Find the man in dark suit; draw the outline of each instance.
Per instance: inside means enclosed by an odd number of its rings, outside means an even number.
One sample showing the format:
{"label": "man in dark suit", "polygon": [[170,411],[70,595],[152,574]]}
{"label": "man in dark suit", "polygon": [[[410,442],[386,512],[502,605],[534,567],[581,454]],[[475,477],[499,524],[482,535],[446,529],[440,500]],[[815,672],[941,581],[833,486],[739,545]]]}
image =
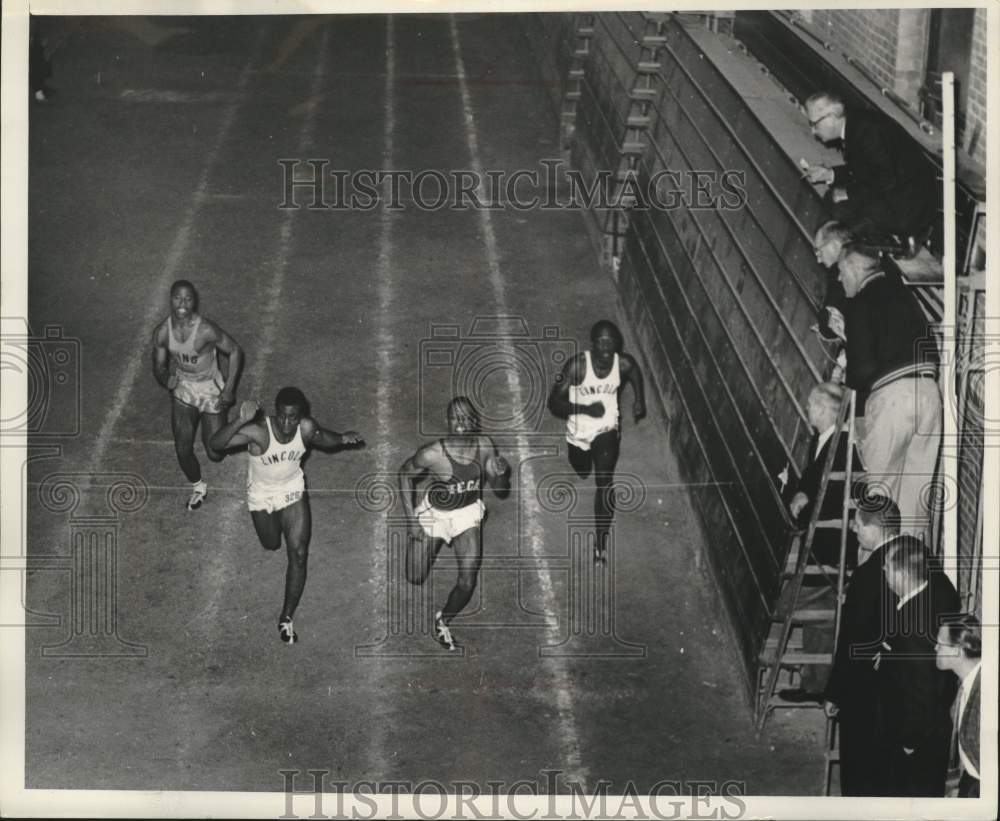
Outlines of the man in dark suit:
{"label": "man in dark suit", "polygon": [[[802,475],[788,506],[795,523],[800,527],[806,527],[818,496],[824,467],[836,432],[839,410],[846,390],[836,383],[826,382],[818,385],[810,391],[806,409],[810,425],[816,434],[811,451],[811,458]],[[822,564],[835,566],[839,563],[840,529],[817,529],[812,546],[813,557]],[[819,520],[841,520],[844,497],[844,481],[829,478],[819,514]],[[833,465],[833,471],[844,471],[846,467],[848,437],[845,431],[840,437]],[[857,557],[857,539],[852,529],[847,536],[847,567],[854,567]],[[853,473],[864,469],[856,447],[852,456]]]}
{"label": "man in dark suit", "polygon": [[809,182],[830,184],[834,218],[845,223],[860,236],[874,238],[895,235],[901,238],[919,236],[938,219],[940,188],[934,169],[915,140],[886,116],[875,112],[847,111],[842,100],[837,95],[824,91],[810,96],[805,103],[806,113],[814,135],[823,143],[839,143],[846,162],[834,168],[818,165],[809,165],[804,172]]}
{"label": "man in dark suit", "polygon": [[952,724],[950,711],[955,695],[957,682],[954,676],[938,668],[935,650],[940,627],[946,617],[960,613],[958,594],[940,567],[933,567],[922,540],[904,536],[897,541],[885,558],[884,569],[887,584],[898,599],[890,612],[879,672],[891,766],[894,795],[939,797],[944,795]]}
{"label": "man in dark suit", "polygon": [[[839,414],[845,391],[841,385],[827,381],[816,386],[810,392],[806,406],[809,422],[816,435],[811,447],[809,463],[803,472],[788,505],[790,514],[798,527],[805,529],[817,503],[823,471],[835,436]],[[830,672],[830,664],[801,666],[799,690],[782,690],[780,696],[786,700],[799,702],[820,701]],[[817,527],[812,541],[810,563],[835,567],[839,565],[841,530],[837,527]],[[807,576],[799,603],[813,609],[834,611],[836,588],[825,575]],[[802,626],[802,650],[806,653],[830,653],[834,649],[835,627],[831,619],[830,623],[808,622]],[[844,480],[830,478],[820,507],[819,520],[841,522],[844,504]],[[845,566],[849,571],[856,565],[858,545],[854,529],[849,529],[847,536]],[[846,433],[841,433],[833,463],[833,471],[845,471],[848,437]],[[859,472],[863,469],[856,447],[853,453],[852,469]]]}
{"label": "man in dark suit", "polygon": [[974,615],[962,614],[946,620],[939,630],[935,649],[937,667],[941,670],[950,670],[960,682],[960,697],[956,715],[958,723],[958,756],[963,770],[958,787],[958,797],[979,797],[980,793],[981,643],[981,627]]}
{"label": "man in dark suit", "polygon": [[825,692],[827,716],[838,716],[839,729],[841,794],[845,796],[891,796],[892,783],[884,734],[883,703],[879,696],[878,668],[885,630],[884,612],[891,595],[883,571],[883,562],[899,532],[899,511],[894,502],[886,497],[868,496],[859,501],[853,527],[859,542],[858,563],[846,591],[833,667]]}

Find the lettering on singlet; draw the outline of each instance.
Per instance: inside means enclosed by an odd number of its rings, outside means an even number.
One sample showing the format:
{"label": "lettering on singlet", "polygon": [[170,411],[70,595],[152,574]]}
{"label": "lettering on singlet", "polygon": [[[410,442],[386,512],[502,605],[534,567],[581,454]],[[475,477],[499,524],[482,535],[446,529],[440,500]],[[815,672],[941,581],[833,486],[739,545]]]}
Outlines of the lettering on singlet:
{"label": "lettering on singlet", "polygon": [[455,461],[448,452],[443,439],[441,441],[441,447],[450,464],[451,475],[447,480],[435,479],[429,482],[427,497],[433,507],[440,510],[456,510],[474,503],[482,498],[482,470],[479,460],[478,444],[475,458],[472,462],[465,464]]}

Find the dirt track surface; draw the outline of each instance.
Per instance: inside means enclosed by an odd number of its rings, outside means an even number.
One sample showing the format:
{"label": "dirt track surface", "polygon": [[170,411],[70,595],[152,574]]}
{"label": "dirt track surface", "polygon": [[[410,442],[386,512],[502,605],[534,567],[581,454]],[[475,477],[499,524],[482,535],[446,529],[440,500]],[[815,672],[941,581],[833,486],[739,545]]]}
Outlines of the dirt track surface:
{"label": "dirt track surface", "polygon": [[[616,561],[603,578],[569,549],[593,501],[589,483],[570,477],[559,420],[537,410],[561,355],[601,317],[621,318],[612,281],[599,267],[581,215],[574,211],[469,211],[278,209],[283,197],[280,159],[326,158],[337,169],[538,169],[538,159],[557,156],[554,125],[515,16],[462,15],[454,22],[462,67],[456,65],[450,18],[405,16],[385,17],[53,21],[69,35],[55,57],[54,99],[31,109],[30,322],[35,334],[52,325],[80,343],[80,434],[59,440],[61,453],[29,464],[27,545],[42,562],[28,577],[28,607],[59,622],[27,630],[26,787],[39,788],[281,791],[283,769],[327,769],[336,780],[532,781],[545,788],[544,770],[561,770],[563,779],[648,790],[659,780],[741,781],[750,794],[815,794],[823,778],[818,724],[802,715],[777,716],[764,736],[755,737],[720,607],[698,561],[700,534],[653,399],[647,420],[632,425],[627,393],[620,472],[640,490],[616,526]],[[225,327],[248,352],[238,397],[270,402],[284,384],[302,387],[322,425],[365,434],[367,448],[311,456],[306,465],[313,515],[309,578],[295,621],[302,643],[284,647],[275,631],[286,559],[258,546],[245,505],[245,455],[210,464],[196,445],[211,495],[200,512],[185,512],[186,485],[172,452],[168,399],[150,374],[149,334],[167,311],[167,285],[181,276],[199,286],[202,312]],[[513,378],[532,425],[496,438],[515,469],[516,492],[504,501],[487,494],[486,561],[477,598],[453,627],[465,653],[450,656],[429,637],[429,613],[442,605],[455,575],[446,548],[431,582],[418,591],[398,582],[398,507],[388,510],[378,482],[440,428],[456,370],[426,360],[435,327],[496,327],[496,316],[513,317],[529,334],[443,344],[486,361],[471,386],[500,419],[511,416]],[[89,538],[118,583],[105,598],[114,616],[114,636],[87,636],[98,616],[73,611],[72,544]],[[571,609],[596,583],[601,610],[573,641]],[[580,492],[570,508],[537,491],[562,481]],[[108,485],[138,482],[139,496],[108,507]],[[61,504],[56,473],[79,491],[78,505]],[[401,627],[400,611],[421,616]],[[478,156],[470,156],[470,123]]]}

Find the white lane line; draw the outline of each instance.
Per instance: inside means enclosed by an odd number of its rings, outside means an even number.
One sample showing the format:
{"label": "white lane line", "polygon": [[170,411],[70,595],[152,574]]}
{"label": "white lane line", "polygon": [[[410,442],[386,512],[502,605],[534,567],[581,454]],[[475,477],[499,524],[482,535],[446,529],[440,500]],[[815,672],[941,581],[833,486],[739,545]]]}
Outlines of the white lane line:
{"label": "white lane line", "polygon": [[[376,352],[376,413],[379,427],[373,439],[380,444],[375,450],[377,476],[387,479],[392,468],[388,443],[392,441],[390,419],[392,406],[393,362],[397,347],[392,331],[393,292],[395,285],[393,274],[393,225],[395,214],[386,207],[386,197],[379,216],[379,239],[376,278],[378,293]],[[376,637],[387,631],[387,614],[385,609],[386,585],[388,581],[385,517],[376,515],[373,519],[372,546],[372,561],[368,583],[373,595],[374,628]],[[391,14],[386,17],[386,58],[383,113],[383,168],[394,168],[395,150],[395,37],[394,18]],[[386,752],[388,737],[386,722],[378,720],[370,731],[369,750],[370,769],[380,776],[387,777],[392,774]]]}
{"label": "white lane line", "polygon": [[197,186],[168,252],[161,276],[151,290],[152,298],[132,343],[131,354],[97,437],[91,461],[91,471],[96,474],[103,469],[106,455],[117,426],[134,390],[144,363],[148,361],[151,334],[155,323],[167,312],[167,290],[176,277],[182,261],[188,252],[194,228],[208,189],[209,179],[219,160],[223,147],[228,140],[237,115],[246,97],[244,92],[254,72],[253,66],[262,48],[265,30],[261,28],[253,54],[241,71],[233,99],[224,111],[219,130],[207,157]]}
{"label": "white lane line", "polygon": [[[262,388],[264,375],[268,372],[268,365],[273,352],[279,317],[287,314],[287,306],[282,300],[285,278],[292,255],[293,225],[299,208],[284,209],[284,219],[281,225],[278,250],[269,267],[273,268],[273,275],[263,304],[261,330],[256,347],[257,354],[255,360],[256,366],[253,373],[248,373],[250,386],[255,389],[247,392],[251,397]],[[302,107],[304,114],[297,145],[297,156],[304,157],[306,151],[311,147],[316,112],[323,97],[323,87],[326,76],[329,34],[329,26],[324,26],[320,44],[320,54],[314,69],[308,96]],[[267,408],[270,404],[270,397],[256,395],[257,400]],[[255,385],[253,379],[254,375],[258,377]]]}
{"label": "white lane line", "polygon": [[[566,779],[586,784],[589,773],[582,760],[571,691],[572,684],[565,661],[559,655],[540,659],[553,680],[553,688],[558,716],[558,730],[561,749],[566,757]],[[449,15],[450,36],[462,102],[466,140],[473,170],[480,180],[480,188],[485,195],[483,167],[480,157],[476,124],[461,49],[455,16]],[[525,499],[527,534],[532,554],[539,560],[537,572],[545,611],[550,614],[558,612],[551,576],[544,561],[543,536],[534,495],[526,492]],[[479,215],[494,299],[500,314],[508,315],[503,276],[500,267],[498,245],[489,210],[479,210]],[[515,369],[507,369],[508,384],[514,408],[524,408],[523,393]],[[536,484],[531,462],[527,461],[522,467],[520,474],[525,485],[532,489]],[[512,362],[517,356],[509,335],[501,336],[501,347]],[[550,643],[556,645],[561,639],[551,617],[545,630]],[[524,434],[518,434],[516,439],[519,452],[529,453],[529,444]]]}

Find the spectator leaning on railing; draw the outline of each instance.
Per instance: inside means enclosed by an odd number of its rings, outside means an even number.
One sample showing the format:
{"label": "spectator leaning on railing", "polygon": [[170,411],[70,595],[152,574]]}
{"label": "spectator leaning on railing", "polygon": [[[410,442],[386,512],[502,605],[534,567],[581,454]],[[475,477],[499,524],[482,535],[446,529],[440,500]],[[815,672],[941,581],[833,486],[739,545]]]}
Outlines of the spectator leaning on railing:
{"label": "spectator leaning on railing", "polygon": [[858,410],[864,413],[861,453],[873,492],[890,496],[899,505],[903,532],[923,536],[930,518],[926,506],[936,467],[942,428],[942,402],[937,380],[939,355],[929,324],[914,296],[896,274],[884,271],[877,257],[857,245],[846,245],[838,262],[839,278],[844,287],[846,299],[844,310],[847,360],[846,384],[858,392]]}
{"label": "spectator leaning on railing", "polygon": [[897,124],[881,113],[847,110],[839,95],[821,90],[805,101],[806,114],[813,133],[820,142],[838,144],[846,162],[834,168],[804,162],[805,176],[811,183],[829,183],[834,218],[844,223],[860,236],[874,238],[895,235],[900,238],[921,236],[937,217],[940,187],[932,166],[924,156],[920,146]]}

